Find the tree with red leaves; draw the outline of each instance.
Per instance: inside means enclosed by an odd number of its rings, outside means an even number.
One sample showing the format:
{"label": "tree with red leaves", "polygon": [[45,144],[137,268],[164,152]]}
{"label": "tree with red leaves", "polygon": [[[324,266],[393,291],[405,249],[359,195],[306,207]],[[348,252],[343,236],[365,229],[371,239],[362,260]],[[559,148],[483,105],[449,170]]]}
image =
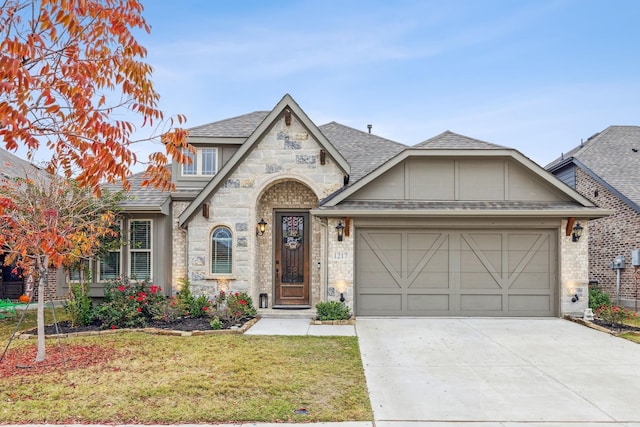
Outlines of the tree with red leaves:
{"label": "tree with red leaves", "polygon": [[[169,158],[180,163],[188,161],[184,150],[193,150],[186,142],[187,131],[173,126],[183,124],[185,119],[182,115],[166,120],[158,105],[159,97],[151,81],[152,67],[143,61],[148,51],[134,38],[133,31],[151,31],[142,14],[143,8],[139,0],[4,0],[0,9],[0,140],[10,152],[26,145],[30,160],[41,145],[45,145],[53,154],[48,166],[50,172],[61,171],[68,177],[74,177],[80,185],[90,187],[96,194],[100,194],[102,182],[120,182],[128,190],[131,167],[138,162],[132,144],[143,141],[162,142],[163,150],[151,154],[146,164],[145,184],[166,189],[173,188],[167,166]],[[150,137],[132,142],[132,136],[137,130],[133,122],[113,118],[130,111],[140,119],[141,127],[150,126]]]}
{"label": "tree with red leaves", "polygon": [[55,175],[50,176],[42,173],[26,178],[0,179],[0,247],[5,255],[5,264],[9,265],[14,262],[25,272],[34,271],[38,281],[37,293],[38,297],[37,311],[38,347],[36,362],[44,361],[46,357],[44,325],[44,303],[45,285],[49,267],[59,268],[63,265],[68,265],[81,258],[89,258],[96,255],[106,239],[114,238],[117,208],[122,199],[122,194],[105,192],[98,198],[87,188],[82,188],[74,181]]}

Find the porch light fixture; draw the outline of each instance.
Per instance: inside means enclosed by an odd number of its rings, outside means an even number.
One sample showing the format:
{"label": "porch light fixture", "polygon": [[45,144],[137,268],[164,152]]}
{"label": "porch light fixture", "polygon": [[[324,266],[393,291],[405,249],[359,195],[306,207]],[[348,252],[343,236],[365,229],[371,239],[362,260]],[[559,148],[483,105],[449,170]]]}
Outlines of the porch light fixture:
{"label": "porch light fixture", "polygon": [[576,223],[572,229],[572,241],[574,242],[578,242],[582,235],[583,228],[578,221]]}
{"label": "porch light fixture", "polygon": [[343,305],[344,305],[346,300],[345,301],[344,293],[340,293],[340,299],[339,299],[342,304]]}
{"label": "porch light fixture", "polygon": [[344,231],[345,227],[342,223],[341,220],[338,225],[335,227],[337,231],[337,240],[339,241],[343,241]]}
{"label": "porch light fixture", "polygon": [[257,223],[256,234],[257,236],[261,236],[265,234],[267,223],[263,218]]}

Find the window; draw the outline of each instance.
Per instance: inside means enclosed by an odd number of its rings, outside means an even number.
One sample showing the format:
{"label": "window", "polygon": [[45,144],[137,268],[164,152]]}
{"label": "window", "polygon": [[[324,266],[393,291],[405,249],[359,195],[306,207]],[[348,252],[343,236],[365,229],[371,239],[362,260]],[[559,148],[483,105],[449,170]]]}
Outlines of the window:
{"label": "window", "polygon": [[104,246],[107,251],[100,255],[98,262],[98,276],[97,278],[98,282],[113,280],[121,276],[122,273],[121,268],[121,250],[120,246],[121,242],[121,230],[122,224],[118,223],[115,228],[117,235],[110,238],[104,242]]}
{"label": "window", "polygon": [[130,224],[129,271],[129,275],[141,280],[152,278],[152,265],[151,261],[152,249],[152,224],[151,220],[133,220]]}
{"label": "window", "polygon": [[186,154],[191,160],[191,164],[183,164],[182,175],[185,176],[214,176],[217,172],[217,148],[197,148],[195,153],[191,153],[187,152]]}
{"label": "window", "polygon": [[69,268],[69,281],[73,283],[88,283],[91,273],[91,261],[84,259],[82,259]]}
{"label": "window", "polygon": [[211,262],[211,270],[212,274],[231,274],[232,270],[232,237],[230,229],[226,227],[217,227],[212,234],[212,245],[211,249],[212,253]]}
{"label": "window", "polygon": [[182,174],[187,176],[190,175],[196,175],[197,171],[197,153],[192,153],[187,151],[185,152],[186,156],[190,159],[190,162],[187,162],[183,164],[183,172]]}
{"label": "window", "polygon": [[120,251],[110,251],[101,257],[99,261],[99,281],[113,280],[117,278],[121,275],[121,261]]}

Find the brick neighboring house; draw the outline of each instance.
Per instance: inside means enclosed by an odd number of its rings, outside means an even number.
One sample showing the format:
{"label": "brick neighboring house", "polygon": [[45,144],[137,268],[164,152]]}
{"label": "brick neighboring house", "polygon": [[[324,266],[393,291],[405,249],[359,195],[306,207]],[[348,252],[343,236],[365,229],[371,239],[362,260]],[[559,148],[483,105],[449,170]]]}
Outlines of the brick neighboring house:
{"label": "brick neighboring house", "polygon": [[100,296],[102,282],[123,274],[149,278],[169,295],[177,291],[180,278],[189,278],[193,293],[212,296],[222,290],[247,291],[257,304],[268,300],[267,310],[311,308],[320,301],[343,301],[359,316],[553,316],[582,313],[586,306],[587,276],[587,241],[572,242],[570,224],[609,214],[517,151],[447,131],[412,147],[333,122],[317,126],[288,94],[270,110],[255,112],[191,128],[188,139],[197,150],[190,165],[173,164],[171,172],[177,191],[170,193],[140,187],[141,175],[132,176],[132,198],[123,203],[122,230],[132,243],[93,263],[94,295]]}
{"label": "brick neighboring house", "polygon": [[632,249],[640,249],[640,126],[610,126],[546,166],[547,170],[602,208],[612,210],[614,215],[589,221],[588,227],[589,259],[589,280],[597,283],[607,291],[614,301],[616,296],[617,280],[617,271],[611,268],[612,262],[619,256],[624,256],[627,266],[620,271],[620,286],[619,293],[620,303],[629,307],[635,307],[638,299],[635,275],[636,269],[632,264]]}
{"label": "brick neighboring house", "polygon": [[[27,161],[3,149],[0,149],[0,180],[18,177],[24,177],[36,174],[46,174],[47,172]],[[22,276],[21,272],[17,274],[14,270],[14,266],[8,266],[4,265],[4,254],[0,251],[0,298],[17,299],[25,290],[25,282],[26,278]],[[58,299],[64,295],[61,285],[65,283],[65,274],[63,269],[56,270],[50,268],[45,291],[45,300],[52,300]],[[35,297],[36,293],[31,297]]]}

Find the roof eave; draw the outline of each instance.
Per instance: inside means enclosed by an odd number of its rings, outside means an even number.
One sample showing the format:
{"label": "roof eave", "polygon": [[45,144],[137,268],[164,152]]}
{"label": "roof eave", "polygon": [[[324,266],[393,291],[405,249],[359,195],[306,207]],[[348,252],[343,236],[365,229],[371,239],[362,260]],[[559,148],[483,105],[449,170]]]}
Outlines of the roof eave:
{"label": "roof eave", "polygon": [[481,217],[520,218],[529,217],[562,218],[573,217],[583,219],[597,219],[612,215],[614,212],[610,210],[597,208],[593,209],[575,209],[559,210],[555,209],[529,210],[514,210],[510,209],[492,210],[463,210],[441,209],[351,209],[325,209],[319,208],[310,210],[312,215],[320,217],[393,217],[446,217],[471,217],[476,218]]}

